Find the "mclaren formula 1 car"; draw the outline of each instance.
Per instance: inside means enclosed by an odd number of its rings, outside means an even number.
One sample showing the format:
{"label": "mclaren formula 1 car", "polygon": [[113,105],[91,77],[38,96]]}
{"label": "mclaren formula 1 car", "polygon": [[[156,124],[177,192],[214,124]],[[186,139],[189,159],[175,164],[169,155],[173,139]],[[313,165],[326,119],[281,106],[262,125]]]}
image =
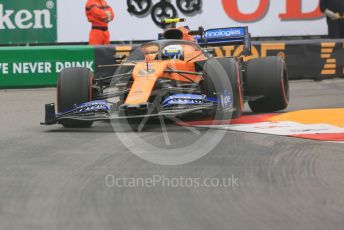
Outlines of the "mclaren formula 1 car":
{"label": "mclaren formula 1 car", "polygon": [[[123,119],[135,122],[145,123],[150,117],[178,117],[191,114],[198,116],[211,116],[215,119],[220,120],[238,117],[242,114],[246,101],[253,112],[271,112],[284,109],[288,106],[289,96],[289,89],[287,72],[284,60],[274,56],[254,59],[244,62],[242,57],[250,54],[251,42],[250,35],[247,27],[235,27],[205,30],[201,27],[197,30],[193,31],[186,27],[176,27],[175,23],[181,21],[180,19],[170,19],[165,21],[173,25],[159,36],[159,40],[144,44],[119,64],[116,73],[112,76],[94,79],[93,74],[89,69],[79,68],[66,68],[59,75],[57,85],[57,114],[55,110],[55,103],[45,105],[45,125],[60,124],[67,128],[74,127],[89,127],[96,121]],[[210,46],[242,44],[244,48],[241,57],[214,58],[208,51]]]}

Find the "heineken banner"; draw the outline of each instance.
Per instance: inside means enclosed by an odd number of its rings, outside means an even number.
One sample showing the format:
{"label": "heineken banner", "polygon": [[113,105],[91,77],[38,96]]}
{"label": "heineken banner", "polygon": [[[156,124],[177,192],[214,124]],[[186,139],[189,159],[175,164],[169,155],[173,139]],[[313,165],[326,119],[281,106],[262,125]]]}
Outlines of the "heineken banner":
{"label": "heineken banner", "polygon": [[8,47],[0,48],[0,88],[21,88],[40,87],[55,86],[58,74],[63,68],[70,67],[83,67],[88,68],[94,71],[94,48],[89,46],[55,46],[51,47],[45,46],[39,47]]}
{"label": "heineken banner", "polygon": [[57,20],[56,15],[57,11],[56,0],[0,0],[0,44],[38,43],[53,43],[57,42]]}

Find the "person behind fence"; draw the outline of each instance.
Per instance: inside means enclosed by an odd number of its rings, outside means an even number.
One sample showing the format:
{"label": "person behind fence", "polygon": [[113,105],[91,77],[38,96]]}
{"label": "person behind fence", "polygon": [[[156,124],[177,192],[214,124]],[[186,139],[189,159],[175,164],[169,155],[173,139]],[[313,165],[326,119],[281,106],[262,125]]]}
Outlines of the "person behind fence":
{"label": "person behind fence", "polygon": [[330,38],[344,38],[344,0],[320,0],[320,8],[322,12],[326,15],[327,19],[328,29],[328,33]]}
{"label": "person behind fence", "polygon": [[89,40],[89,44],[92,45],[106,45],[110,44],[110,34],[108,30],[108,23],[114,19],[114,13],[112,9],[107,3],[105,0],[88,0],[86,6],[86,15],[88,20],[92,25],[92,29],[90,33]]}

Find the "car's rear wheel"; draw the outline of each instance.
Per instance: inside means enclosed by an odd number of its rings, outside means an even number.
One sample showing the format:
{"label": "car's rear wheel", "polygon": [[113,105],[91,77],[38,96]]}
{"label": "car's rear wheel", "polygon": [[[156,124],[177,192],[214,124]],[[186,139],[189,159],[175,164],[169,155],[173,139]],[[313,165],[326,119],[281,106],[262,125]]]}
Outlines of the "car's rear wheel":
{"label": "car's rear wheel", "polygon": [[[58,79],[57,86],[57,104],[58,112],[63,112],[67,111],[71,109],[76,105],[91,101],[92,99],[92,91],[93,73],[89,69],[83,68],[66,68],[60,72]],[[68,128],[86,128],[91,126],[94,122],[88,121],[63,120],[59,123]]]}
{"label": "car's rear wheel", "polygon": [[218,97],[225,91],[228,91],[231,95],[231,101],[233,109],[232,112],[222,108],[218,108],[216,119],[227,119],[239,117],[242,113],[243,109],[243,97],[241,79],[241,72],[239,66],[239,64],[235,58],[222,58],[220,59],[212,59],[208,61],[204,66],[204,73],[205,89],[207,96],[211,98],[215,96],[220,101],[222,99]]}
{"label": "car's rear wheel", "polygon": [[269,57],[253,59],[247,62],[246,71],[246,87],[247,93],[251,98],[256,98],[249,102],[249,106],[253,112],[272,112],[282,110],[288,107],[289,101],[289,85],[287,71],[285,63],[283,59],[279,57]]}

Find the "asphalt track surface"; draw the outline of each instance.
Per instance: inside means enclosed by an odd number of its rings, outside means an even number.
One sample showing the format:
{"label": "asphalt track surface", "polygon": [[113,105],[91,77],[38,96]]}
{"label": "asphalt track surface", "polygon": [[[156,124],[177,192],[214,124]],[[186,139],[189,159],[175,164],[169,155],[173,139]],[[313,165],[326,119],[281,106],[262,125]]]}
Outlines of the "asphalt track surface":
{"label": "asphalt track surface", "polygon": [[[328,143],[269,135],[228,132],[214,150],[197,161],[188,164],[176,166],[163,166],[147,162],[133,154],[118,139],[110,125],[106,123],[96,124],[92,129],[80,130],[67,130],[57,126],[46,127],[38,125],[43,119],[43,104],[55,101],[55,89],[40,89],[36,90],[16,90],[0,91],[0,229],[65,229],[145,229],[149,230],[182,229],[253,229],[257,230],[278,229],[313,229],[344,229],[344,144]],[[303,81],[291,83],[291,104],[288,111],[309,108],[344,107],[344,80],[331,80],[320,82]],[[157,174],[168,178],[237,178],[230,188],[218,187],[165,187],[161,185],[149,187],[126,188],[107,185],[106,180],[110,175],[117,178],[150,178]],[[195,138],[189,130],[169,124],[167,128],[172,147],[180,142],[191,142]],[[139,135],[151,143],[163,147],[164,141],[160,126],[153,126]],[[127,132],[128,137],[134,134]]]}

